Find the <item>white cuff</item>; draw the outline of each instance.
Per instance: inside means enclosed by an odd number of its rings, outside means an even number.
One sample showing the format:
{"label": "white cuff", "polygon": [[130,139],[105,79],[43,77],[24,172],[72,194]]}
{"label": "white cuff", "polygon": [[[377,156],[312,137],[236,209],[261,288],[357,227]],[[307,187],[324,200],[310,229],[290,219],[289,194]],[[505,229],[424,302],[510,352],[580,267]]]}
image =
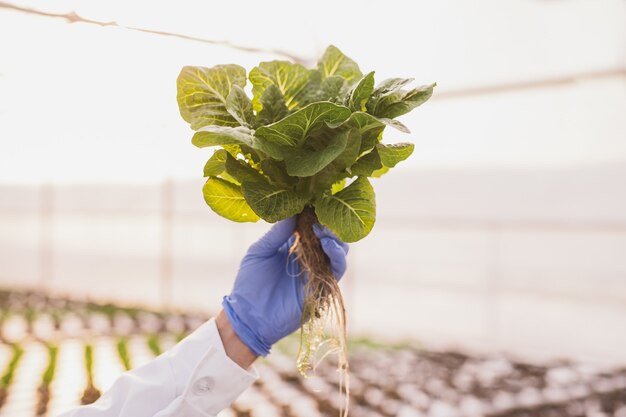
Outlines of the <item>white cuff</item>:
{"label": "white cuff", "polygon": [[167,353],[170,364],[175,377],[176,396],[182,395],[182,400],[179,404],[180,415],[205,415],[214,416],[229,405],[259,377],[256,367],[251,366],[249,370],[244,369],[227,356],[214,319],[206,322]]}

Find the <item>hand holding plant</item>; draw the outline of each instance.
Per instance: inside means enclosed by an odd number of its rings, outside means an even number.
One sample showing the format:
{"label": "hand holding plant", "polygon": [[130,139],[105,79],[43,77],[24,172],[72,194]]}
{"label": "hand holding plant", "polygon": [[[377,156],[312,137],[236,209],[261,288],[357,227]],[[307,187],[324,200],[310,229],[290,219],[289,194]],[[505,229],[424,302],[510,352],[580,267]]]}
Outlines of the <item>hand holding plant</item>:
{"label": "hand holding plant", "polygon": [[[329,46],[314,69],[286,61],[262,62],[247,74],[243,67],[233,64],[204,67],[183,67],[177,81],[180,114],[195,132],[191,142],[198,147],[217,147],[203,169],[208,178],[203,188],[204,200],[218,214],[235,222],[255,222],[262,218],[271,223],[296,216],[295,239],[288,252],[295,254],[301,270],[308,278],[305,288],[301,321],[302,334],[298,366],[302,373],[311,368],[313,359],[320,346],[326,345],[339,354],[340,369],[347,371],[345,310],[343,300],[327,255],[313,227],[318,222],[332,231],[342,242],[357,242],[371,231],[375,222],[375,194],[368,177],[379,177],[411,155],[415,145],[406,142],[387,144],[382,142],[382,134],[388,126],[398,132],[409,133],[409,129],[395,118],[407,113],[431,98],[435,84],[407,88],[413,79],[391,78],[375,84],[373,71],[363,75],[356,63],[334,46]],[[335,337],[327,338],[324,331],[329,320],[337,331]],[[252,83],[252,99],[244,91],[248,78]]]}
{"label": "hand holding plant", "polygon": [[[306,274],[302,275],[300,265],[294,253],[289,252],[295,240],[295,217],[277,222],[261,239],[251,246],[241,263],[231,294],[224,297],[223,306],[231,324],[244,343],[257,355],[264,356],[268,354],[272,345],[300,327],[304,300],[304,287],[306,283]],[[339,280],[345,274],[348,245],[337,240],[328,229],[315,225],[314,231],[330,261],[334,276]]]}

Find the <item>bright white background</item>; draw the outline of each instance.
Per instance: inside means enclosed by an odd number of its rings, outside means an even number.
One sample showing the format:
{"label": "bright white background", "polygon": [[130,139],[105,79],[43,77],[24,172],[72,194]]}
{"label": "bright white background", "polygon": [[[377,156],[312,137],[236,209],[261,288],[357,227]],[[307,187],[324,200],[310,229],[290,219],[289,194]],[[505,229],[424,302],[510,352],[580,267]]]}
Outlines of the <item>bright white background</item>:
{"label": "bright white background", "polygon": [[352,246],[349,274],[343,284],[348,298],[352,331],[393,339],[410,337],[426,344],[508,351],[545,358],[567,356],[597,361],[626,362],[626,50],[626,4],[620,0],[593,1],[575,0],[318,2],[305,9],[293,2],[269,1],[212,4],[198,1],[154,2],[21,1],[18,5],[52,13],[77,12],[82,18],[230,43],[217,45],[109,26],[80,23],[0,7],[0,279],[5,285],[46,286],[54,291],[136,302],[214,310],[229,286],[245,249],[268,225],[233,225],[209,212],[200,195],[202,166],[211,152],[190,146],[191,132],[177,112],[175,81],[181,66],[238,63],[250,69],[260,60],[285,59],[284,52],[312,64],[330,42],[356,60],[364,72],[375,69],[378,81],[391,76],[415,77],[417,83],[439,83],[432,100],[401,120],[413,130],[410,138],[391,131],[386,140],[416,142],[414,156],[377,183],[379,221],[369,238]]}

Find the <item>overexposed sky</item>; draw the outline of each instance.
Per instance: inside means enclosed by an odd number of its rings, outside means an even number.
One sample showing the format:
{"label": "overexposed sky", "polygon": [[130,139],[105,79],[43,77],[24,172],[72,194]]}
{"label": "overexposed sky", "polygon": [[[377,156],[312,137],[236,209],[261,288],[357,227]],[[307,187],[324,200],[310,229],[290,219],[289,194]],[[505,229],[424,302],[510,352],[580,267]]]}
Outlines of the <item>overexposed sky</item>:
{"label": "overexposed sky", "polygon": [[[377,70],[377,81],[392,76],[415,77],[417,83],[438,82],[434,99],[401,120],[414,131],[410,136],[390,131],[386,141],[412,141],[417,144],[415,155],[404,164],[405,169],[452,167],[542,167],[626,161],[626,37],[625,2],[609,0],[603,2],[519,0],[504,3],[493,0],[482,0],[470,3],[450,0],[439,2],[317,2],[304,16],[300,8],[283,1],[246,2],[230,6],[197,1],[165,2],[109,2],[63,1],[52,4],[44,1],[20,1],[20,5],[60,13],[74,10],[83,17],[126,25],[174,32],[268,50],[277,48],[313,61],[330,42],[338,46],[366,71]],[[62,20],[0,9],[0,182],[152,182],[166,177],[187,178],[199,176],[210,150],[198,150],[190,144],[191,132],[177,112],[175,81],[181,66],[238,63],[249,69],[262,60],[282,58],[270,53],[252,53],[226,47],[83,23],[69,24]],[[575,82],[494,93],[449,97],[467,89],[564,78],[574,77]],[[595,73],[615,74],[597,77]]]}

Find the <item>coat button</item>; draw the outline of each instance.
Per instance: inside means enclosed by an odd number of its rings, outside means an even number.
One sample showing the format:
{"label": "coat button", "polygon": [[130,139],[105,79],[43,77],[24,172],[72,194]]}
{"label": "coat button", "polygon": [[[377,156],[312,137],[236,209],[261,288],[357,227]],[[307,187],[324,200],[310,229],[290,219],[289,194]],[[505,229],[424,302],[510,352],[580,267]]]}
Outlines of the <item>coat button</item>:
{"label": "coat button", "polygon": [[206,376],[195,381],[193,388],[193,393],[196,395],[202,395],[206,394],[212,390],[215,384],[213,378]]}

